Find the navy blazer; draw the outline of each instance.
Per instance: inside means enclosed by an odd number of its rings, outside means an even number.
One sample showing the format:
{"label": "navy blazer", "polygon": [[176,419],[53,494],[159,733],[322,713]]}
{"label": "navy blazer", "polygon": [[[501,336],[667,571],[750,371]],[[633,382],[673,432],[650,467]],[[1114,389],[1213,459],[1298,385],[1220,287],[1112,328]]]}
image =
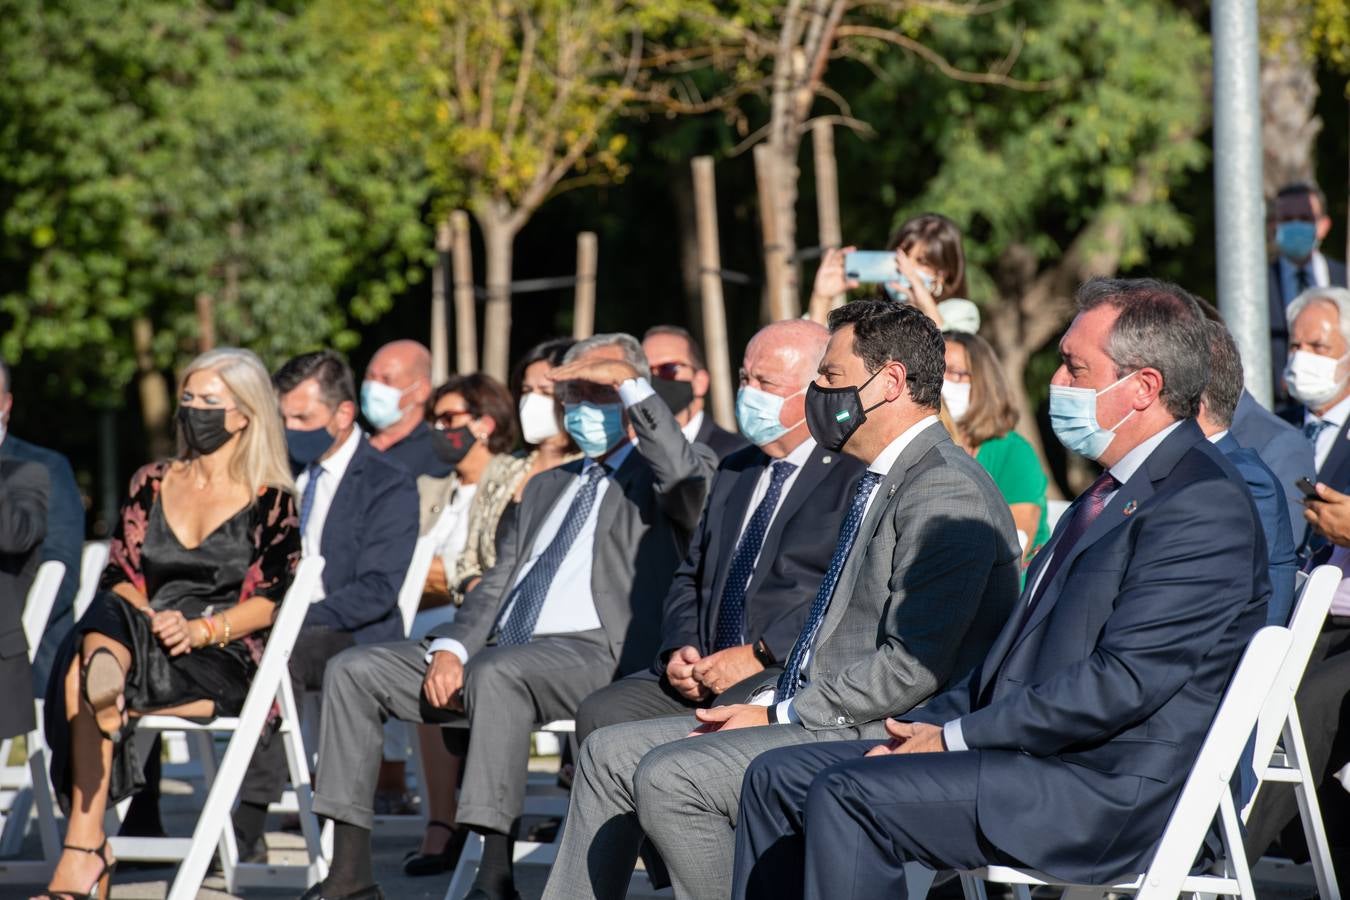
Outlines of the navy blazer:
{"label": "navy blazer", "polygon": [[[959,717],[966,744],[981,753],[977,802],[981,829],[993,844],[1030,867],[1076,883],[1102,883],[1141,871],[1163,830],[1238,661],[1252,634],[1265,623],[1271,590],[1261,521],[1241,476],[1190,419],[1169,435],[1120,489],[1070,552],[1027,618],[1015,614],[978,670],[910,718],[938,725]],[[1028,573],[1027,585],[1034,585],[1072,514],[1070,510]]]}
{"label": "navy blazer", "polygon": [[319,552],[326,559],[322,579],[326,598],[310,607],[305,624],[353,632],[358,644],[399,640],[404,637],[403,622],[396,601],[418,537],[419,502],[414,478],[401,466],[382,455],[363,437],[339,484],[323,526]]}
{"label": "navy blazer", "polygon": [[47,677],[59,644],[73,625],[73,602],[79,586],[85,526],[85,511],[70,463],[64,455],[22,440],[11,434],[6,436],[0,446],[0,459],[10,459],[40,463],[47,470],[49,482],[46,531],[39,553],[40,562],[55,560],[64,563],[66,570],[33,665],[34,687],[40,697],[45,692]]}
{"label": "navy blazer", "polygon": [[1248,392],[1244,390],[1237,405],[1229,431],[1240,446],[1254,450],[1274,474],[1285,495],[1290,516],[1290,523],[1296,546],[1301,543],[1307,526],[1303,516],[1302,495],[1294,485],[1300,477],[1314,478],[1316,471],[1312,446],[1304,437],[1300,429],[1264,407]]}
{"label": "navy blazer", "polygon": [[[757,564],[745,591],[744,635],[748,643],[763,641],[775,660],[786,660],[833,555],[840,523],[864,466],[855,458],[816,446],[793,483],[764,538]],[[661,651],[651,671],[661,677],[669,653],[689,644],[704,654],[712,652],[722,594],[752,495],[764,469],[775,460],[752,445],[727,457],[719,466],[687,555],[677,571],[666,599]],[[782,531],[794,520],[812,523],[808,539],[781,546]]]}
{"label": "navy blazer", "polygon": [[1269,557],[1269,570],[1272,592],[1268,607],[1267,624],[1287,626],[1292,610],[1298,562],[1293,535],[1289,525],[1288,506],[1275,475],[1254,450],[1240,446],[1230,433],[1215,444],[1243,477],[1251,494],[1260,518]]}

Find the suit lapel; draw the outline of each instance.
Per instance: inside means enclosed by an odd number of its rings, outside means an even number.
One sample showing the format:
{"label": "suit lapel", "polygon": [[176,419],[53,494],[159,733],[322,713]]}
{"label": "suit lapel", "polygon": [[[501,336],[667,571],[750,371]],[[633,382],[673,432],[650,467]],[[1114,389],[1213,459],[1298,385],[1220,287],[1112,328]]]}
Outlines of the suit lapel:
{"label": "suit lapel", "polygon": [[[636,484],[646,469],[645,463],[634,447],[620,466],[611,476],[613,483],[604,493],[597,518],[596,545],[593,551],[593,561],[600,563],[605,538],[616,534],[615,525],[619,510],[626,504]],[[594,598],[601,596],[598,587],[600,579],[609,577],[609,566],[594,564],[592,568],[592,589]],[[625,535],[629,529],[625,528],[620,530]]]}
{"label": "suit lapel", "polygon": [[710,623],[715,623],[720,600],[731,565],[731,559],[723,559],[724,555],[734,557],[738,541],[741,524],[744,520],[756,485],[766,465],[771,462],[765,453],[758,461],[740,471],[729,490],[728,499],[720,508],[721,521],[715,525],[716,537],[711,541],[703,563],[705,572],[715,573],[708,605],[709,613],[706,620]]}
{"label": "suit lapel", "polygon": [[858,532],[836,586],[814,644],[818,647],[823,645],[842,618],[851,600],[858,573],[867,549],[885,515],[889,514],[903,493],[903,486],[911,467],[939,442],[951,440],[943,425],[939,422],[933,424],[914,437],[901,453],[886,476],[875,489],[874,498]]}
{"label": "suit lapel", "polygon": [[361,437],[356,450],[336,486],[323,526],[320,538],[320,553],[329,558],[340,548],[331,547],[330,542],[340,534],[353,534],[353,526],[359,513],[354,507],[354,486],[358,483],[367,460],[367,454],[378,452],[369,446],[365,437]]}
{"label": "suit lapel", "polygon": [[[830,472],[837,455],[826,452],[818,447],[810,456],[785,497],[766,534],[762,546],[761,561],[765,551],[774,553],[779,541],[782,530]],[[766,564],[756,566],[746,590],[747,598],[763,580],[770,566]]]}
{"label": "suit lapel", "polygon": [[1334,480],[1340,471],[1350,460],[1350,438],[1347,431],[1350,427],[1350,416],[1347,416],[1346,422],[1339,428],[1328,455],[1318,472],[1318,480],[1330,484],[1338,484]]}

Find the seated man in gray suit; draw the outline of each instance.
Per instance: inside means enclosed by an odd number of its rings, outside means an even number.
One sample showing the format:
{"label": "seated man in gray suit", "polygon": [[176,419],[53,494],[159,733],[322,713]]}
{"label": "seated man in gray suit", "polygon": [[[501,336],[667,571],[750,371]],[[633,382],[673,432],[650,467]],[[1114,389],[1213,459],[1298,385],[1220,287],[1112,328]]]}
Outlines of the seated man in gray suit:
{"label": "seated man in gray suit", "polygon": [[555,372],[567,430],[587,457],[531,478],[516,515],[498,537],[498,560],[468,595],[455,620],[434,630],[425,641],[406,641],[352,649],[330,661],[325,678],[314,811],[335,821],[333,864],[327,879],[309,890],[305,898],[381,898],[371,872],[371,805],[381,753],[383,719],[441,724],[469,732],[457,823],[485,834],[484,854],[470,899],[513,898],[512,833],[522,812],[531,732],[537,723],[572,717],[581,700],[616,677],[649,665],[658,645],[661,603],[698,518],[716,461],[708,448],[685,441],[671,412],[644,379],[649,367],[637,341],[626,334],[608,334],[576,343]]}
{"label": "seated man in gray suit", "polygon": [[[914,307],[879,300],[854,302],[830,314],[831,338],[816,381],[807,388],[806,416],[812,436],[830,452],[844,451],[868,464],[849,502],[829,566],[779,678],[764,684],[751,703],[714,707],[695,714],[612,726],[595,732],[583,743],[562,843],[544,897],[556,899],[624,897],[643,831],[665,858],[677,897],[715,898],[729,893],[733,850],[731,837],[744,770],[756,756],[773,748],[884,735],[882,720],[895,710],[908,710],[980,662],[1008,617],[1018,590],[1020,550],[1009,508],[985,471],[952,441],[936,417],[944,368],[944,341],[936,326]],[[813,524],[793,522],[781,539],[785,549],[810,532]]]}

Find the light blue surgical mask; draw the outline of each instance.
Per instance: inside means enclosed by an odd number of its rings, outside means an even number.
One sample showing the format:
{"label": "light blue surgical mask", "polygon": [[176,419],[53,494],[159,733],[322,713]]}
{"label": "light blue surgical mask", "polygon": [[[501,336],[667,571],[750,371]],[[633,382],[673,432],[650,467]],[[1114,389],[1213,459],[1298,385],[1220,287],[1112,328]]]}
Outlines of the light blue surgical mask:
{"label": "light blue surgical mask", "polygon": [[361,407],[366,420],[378,431],[383,431],[400,421],[404,415],[401,405],[404,393],[398,389],[383,383],[367,380],[361,386]]}
{"label": "light blue surgical mask", "polygon": [[626,437],[622,405],[618,403],[598,404],[584,401],[580,403],[564,405],[564,428],[586,457],[599,458]]}
{"label": "light blue surgical mask", "polygon": [[1281,255],[1291,262],[1301,263],[1307,260],[1315,250],[1317,245],[1316,224],[1311,222],[1298,220],[1279,222],[1276,228],[1275,241],[1277,248]]}
{"label": "light blue surgical mask", "polygon": [[797,426],[782,426],[781,421],[782,408],[787,400],[804,393],[805,389],[789,396],[783,397],[747,385],[740,387],[736,401],[736,418],[741,433],[756,446],[762,447],[777,440]]}
{"label": "light blue surgical mask", "polygon": [[1099,459],[1114,439],[1116,430],[1130,418],[1136,410],[1132,410],[1110,429],[1102,428],[1097,419],[1097,399],[1138,373],[1131,372],[1103,390],[1055,385],[1050,385],[1049,412],[1052,428],[1056,436],[1067,449],[1094,461]]}

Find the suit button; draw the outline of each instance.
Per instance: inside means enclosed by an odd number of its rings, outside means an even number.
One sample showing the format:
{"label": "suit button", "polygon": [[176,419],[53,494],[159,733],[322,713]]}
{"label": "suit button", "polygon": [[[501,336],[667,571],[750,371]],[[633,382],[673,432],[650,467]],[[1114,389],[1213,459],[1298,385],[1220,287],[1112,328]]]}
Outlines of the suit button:
{"label": "suit button", "polygon": [[841,725],[846,724],[846,718],[842,716],[836,718],[836,724]]}

